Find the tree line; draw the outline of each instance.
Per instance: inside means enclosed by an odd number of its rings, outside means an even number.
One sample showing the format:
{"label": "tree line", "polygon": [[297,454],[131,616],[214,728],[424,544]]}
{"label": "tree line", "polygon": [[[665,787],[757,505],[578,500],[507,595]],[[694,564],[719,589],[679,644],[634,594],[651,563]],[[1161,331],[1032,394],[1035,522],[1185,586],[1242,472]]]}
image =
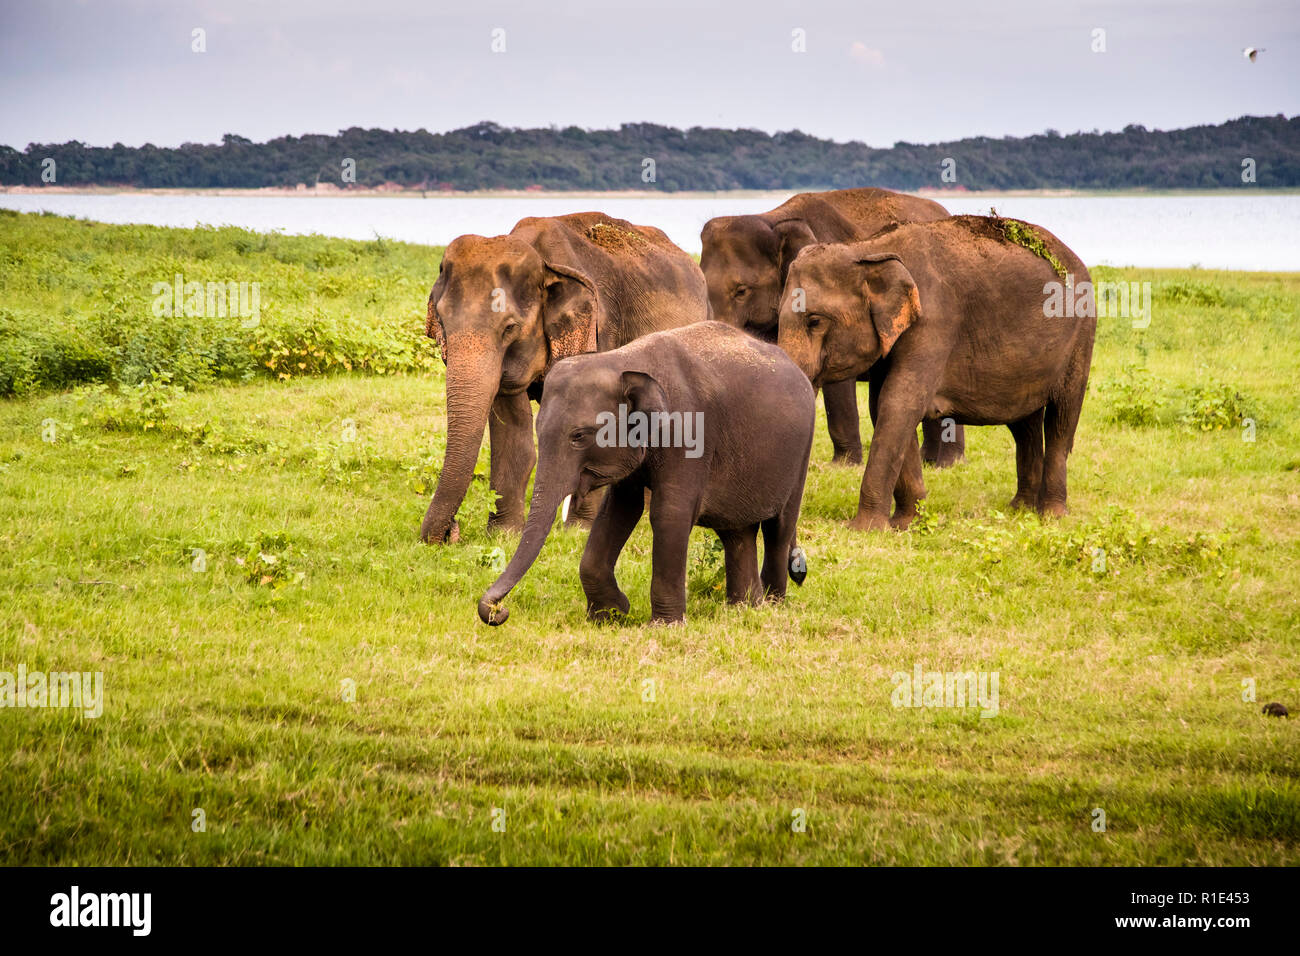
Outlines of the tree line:
{"label": "tree line", "polygon": [[646,123],[624,124],[616,129],[508,128],[489,122],[445,133],[351,128],[334,135],[284,136],[261,144],[230,133],[218,144],[184,144],[179,147],[94,147],[75,141],[59,144],[31,144],[24,150],[0,145],[0,185],[115,185],[145,188],[257,188],[332,183],[341,187],[390,185],[423,190],[519,189],[580,190],[656,189],[660,190],[813,189],[877,186],[907,190],[929,187],[967,189],[1144,189],[1300,186],[1300,117],[1244,117],[1221,124],[1161,132],[1133,124],[1118,132],[1045,133],[1021,138],[979,137],[928,145],[901,142],[879,149],[858,142],[838,143],[795,131],[774,133],[694,127],[686,130]]}

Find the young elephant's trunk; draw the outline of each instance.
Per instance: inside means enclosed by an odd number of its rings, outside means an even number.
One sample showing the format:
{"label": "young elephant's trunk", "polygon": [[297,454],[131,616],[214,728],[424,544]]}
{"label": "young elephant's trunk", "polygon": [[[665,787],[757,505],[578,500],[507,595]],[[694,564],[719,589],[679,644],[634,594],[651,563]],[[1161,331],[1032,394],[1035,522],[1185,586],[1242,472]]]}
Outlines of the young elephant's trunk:
{"label": "young elephant's trunk", "polygon": [[503,623],[509,618],[509,611],[499,604],[532,566],[548,536],[553,524],[556,511],[562,501],[572,490],[570,482],[557,481],[553,473],[547,474],[540,469],[535,485],[529,514],[519,545],[506,569],[487,590],[478,603],[478,615],[484,623],[495,626]]}
{"label": "young elephant's trunk", "polygon": [[447,431],[444,461],[435,492],[421,527],[421,539],[427,543],[440,543],[448,538],[457,511],[464,498],[472,479],[492,403],[500,385],[501,359],[500,354],[483,354],[465,347],[464,343],[450,341],[446,380]]}

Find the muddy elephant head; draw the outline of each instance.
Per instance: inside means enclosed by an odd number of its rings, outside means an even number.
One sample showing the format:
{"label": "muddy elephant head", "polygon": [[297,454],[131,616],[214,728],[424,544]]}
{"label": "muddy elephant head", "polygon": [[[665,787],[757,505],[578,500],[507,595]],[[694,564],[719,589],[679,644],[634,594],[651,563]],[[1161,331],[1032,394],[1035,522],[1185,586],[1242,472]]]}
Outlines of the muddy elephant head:
{"label": "muddy elephant head", "polygon": [[799,218],[770,223],[761,215],[714,218],[702,230],[702,252],[700,264],[706,279],[710,308],[715,319],[758,334],[775,335],[782,289],[789,267],[800,250],[817,241],[809,225]]}
{"label": "muddy elephant head", "polygon": [[544,396],[537,416],[537,432],[540,454],[528,518],[519,545],[505,570],[483,595],[477,607],[481,620],[494,626],[503,623],[510,613],[499,604],[533,565],[552,527],[556,512],[567,495],[580,496],[628,477],[644,463],[647,450],[644,444],[622,441],[617,431],[621,405],[625,416],[668,412],[668,398],[658,381],[647,372],[618,370],[603,356],[582,356],[560,363],[548,374]]}
{"label": "muddy elephant head", "polygon": [[438,277],[429,295],[426,332],[436,339],[446,367],[447,428],[445,458],[438,485],[421,527],[421,538],[427,542],[442,542],[449,536],[455,516],[471,481],[493,399],[499,394],[518,394],[540,379],[554,360],[595,349],[600,307],[594,284],[583,272],[546,262],[533,246],[509,236],[490,238],[468,234],[457,239],[446,249]]}
{"label": "muddy elephant head", "polygon": [[809,378],[815,387],[861,375],[880,359],[888,355],[901,334],[921,317],[921,305],[916,283],[901,259],[893,253],[862,253],[852,244],[821,244],[808,247],[792,262],[781,303],[778,344]]}

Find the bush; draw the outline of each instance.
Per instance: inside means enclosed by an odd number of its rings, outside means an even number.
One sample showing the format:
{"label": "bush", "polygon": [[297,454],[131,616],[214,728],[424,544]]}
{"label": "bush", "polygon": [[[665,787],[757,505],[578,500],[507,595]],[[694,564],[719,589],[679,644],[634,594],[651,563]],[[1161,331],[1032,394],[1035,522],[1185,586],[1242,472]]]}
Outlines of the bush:
{"label": "bush", "polygon": [[1163,301],[1170,304],[1209,306],[1223,306],[1228,304],[1224,289],[1205,281],[1189,279],[1177,279],[1158,283],[1154,291],[1155,295]]}
{"label": "bush", "polygon": [[1251,417],[1248,400],[1233,386],[1223,383],[1216,383],[1192,388],[1189,394],[1189,406],[1181,417],[1184,423],[1201,431],[1219,430],[1240,426],[1246,418]]}
{"label": "bush", "polygon": [[1000,563],[1017,550],[1052,565],[1077,568],[1095,574],[1112,574],[1122,567],[1142,566],[1154,570],[1200,573],[1216,567],[1218,576],[1225,574],[1229,538],[1223,533],[1197,531],[1184,535],[1167,528],[1158,528],[1128,509],[1111,506],[1106,513],[1072,527],[1025,513],[1013,518],[996,512],[992,523],[976,524],[962,542],[980,557],[987,571]]}
{"label": "bush", "polygon": [[1098,382],[1097,392],[1110,396],[1110,411],[1108,417],[1111,422],[1138,427],[1152,426],[1158,423],[1160,411],[1168,403],[1160,394],[1148,368],[1131,363],[1125,363],[1118,377]]}
{"label": "bush", "polygon": [[13,396],[47,388],[64,388],[80,382],[110,381],[113,377],[114,357],[104,344],[76,327],[54,322],[36,315],[0,309],[0,395]]}
{"label": "bush", "polygon": [[[168,229],[110,225],[51,217],[25,215],[11,217],[0,237],[0,339],[0,395],[9,396],[94,382],[114,382],[129,386],[159,380],[186,387],[265,375],[281,379],[335,373],[403,374],[427,372],[436,366],[435,344],[424,335],[424,299],[437,266],[437,251],[388,241],[366,242],[259,234],[231,228]],[[257,321],[248,316],[187,314],[183,302],[156,309],[155,285],[170,285],[178,274],[186,282],[255,284],[260,291]]]}

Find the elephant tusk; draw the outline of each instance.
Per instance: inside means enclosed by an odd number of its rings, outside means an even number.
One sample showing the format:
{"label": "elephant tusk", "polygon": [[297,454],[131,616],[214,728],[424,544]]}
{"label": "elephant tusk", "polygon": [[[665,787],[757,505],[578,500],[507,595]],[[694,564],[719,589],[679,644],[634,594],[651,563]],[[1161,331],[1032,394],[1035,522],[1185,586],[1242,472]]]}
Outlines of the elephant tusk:
{"label": "elephant tusk", "polygon": [[573,497],[571,494],[566,496],[563,500],[561,508],[561,524],[567,523],[567,520],[571,502]]}

